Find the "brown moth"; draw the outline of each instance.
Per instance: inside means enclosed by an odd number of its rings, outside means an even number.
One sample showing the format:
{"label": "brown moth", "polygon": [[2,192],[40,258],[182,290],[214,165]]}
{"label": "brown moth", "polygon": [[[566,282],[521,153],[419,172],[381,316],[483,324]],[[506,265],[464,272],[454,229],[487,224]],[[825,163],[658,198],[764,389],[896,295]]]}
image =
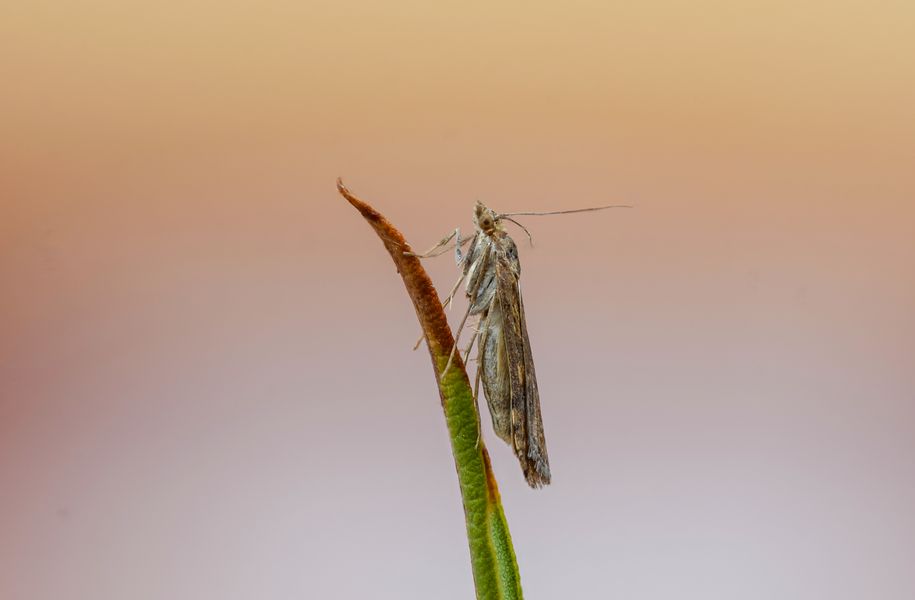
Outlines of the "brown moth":
{"label": "brown moth", "polygon": [[[503,220],[513,221],[531,237],[526,229],[510,216],[560,214],[629,206],[621,205],[540,213],[497,213],[477,201],[474,213],[475,235],[462,241],[458,229],[421,257],[437,256],[447,251],[449,243],[454,239],[458,263],[463,265],[462,275],[444,302],[450,304],[461,282],[466,279],[466,294],[469,306],[457,330],[452,358],[465,323],[470,316],[479,317],[476,330],[465,352],[467,357],[478,339],[477,367],[474,399],[479,400],[479,385],[481,380],[495,433],[513,449],[528,484],[535,489],[549,484],[551,479],[548,455],[546,448],[536,376],[527,330],[519,283],[520,265],[517,246],[501,224]],[[461,247],[470,242],[467,255],[461,256]],[[452,361],[450,357],[444,371],[448,370]]]}
{"label": "brown moth", "polygon": [[520,463],[525,479],[531,487],[537,488],[550,483],[550,472],[542,421],[538,389],[519,285],[520,269],[517,246],[501,225],[499,215],[478,201],[473,219],[477,229],[464,263],[464,274],[470,315],[480,315],[477,331],[473,336],[478,337],[477,386],[482,382],[495,433],[513,449]]}

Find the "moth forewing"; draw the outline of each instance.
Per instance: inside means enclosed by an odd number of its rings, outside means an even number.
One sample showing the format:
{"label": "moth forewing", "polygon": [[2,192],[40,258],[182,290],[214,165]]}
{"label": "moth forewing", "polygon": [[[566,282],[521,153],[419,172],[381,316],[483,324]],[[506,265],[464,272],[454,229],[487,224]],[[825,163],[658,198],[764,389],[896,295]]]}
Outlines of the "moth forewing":
{"label": "moth forewing", "polygon": [[525,371],[525,388],[527,432],[527,455],[536,474],[526,473],[527,480],[534,487],[541,485],[549,484],[551,479],[548,455],[546,448],[536,376],[525,319],[523,303],[520,293],[520,288],[518,284],[518,299],[521,337],[523,344]]}
{"label": "moth forewing", "polygon": [[[483,376],[484,388],[497,433],[511,445],[519,461],[526,480],[534,488],[550,483],[550,474],[539,403],[539,397],[519,286],[520,265],[515,243],[503,230],[492,235],[495,256],[493,260],[496,284],[496,293],[486,317],[486,334],[500,334],[501,340],[497,343],[488,340],[481,346],[479,358]],[[506,419],[510,427],[510,440],[502,435]]]}
{"label": "moth forewing", "polygon": [[496,435],[512,447],[511,400],[507,351],[503,332],[504,322],[500,303],[494,299],[486,315],[479,324],[480,336],[478,347],[478,371],[483,384],[483,389]]}

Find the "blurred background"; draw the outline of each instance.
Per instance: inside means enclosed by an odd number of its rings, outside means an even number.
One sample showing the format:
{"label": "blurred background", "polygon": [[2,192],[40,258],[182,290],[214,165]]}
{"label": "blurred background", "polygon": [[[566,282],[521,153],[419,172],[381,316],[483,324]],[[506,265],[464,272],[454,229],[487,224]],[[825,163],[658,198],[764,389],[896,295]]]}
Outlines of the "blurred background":
{"label": "blurred background", "polygon": [[[441,408],[426,351],[410,352],[419,327],[396,272],[375,235],[334,190],[336,176],[389,217],[416,247],[427,248],[458,225],[468,232],[477,198],[499,211],[551,210],[625,201],[636,209],[523,219],[537,245],[519,242],[528,322],[539,379],[554,485],[538,492],[526,488],[513,455],[483,420],[528,598],[908,599],[915,597],[915,74],[915,10],[909,2],[669,2],[463,3],[299,1],[233,2],[15,2],[0,7],[0,276],[0,597],[10,600],[212,598],[470,598],[473,592],[462,511]],[[446,291],[459,274],[449,254],[428,264],[439,290]]]}

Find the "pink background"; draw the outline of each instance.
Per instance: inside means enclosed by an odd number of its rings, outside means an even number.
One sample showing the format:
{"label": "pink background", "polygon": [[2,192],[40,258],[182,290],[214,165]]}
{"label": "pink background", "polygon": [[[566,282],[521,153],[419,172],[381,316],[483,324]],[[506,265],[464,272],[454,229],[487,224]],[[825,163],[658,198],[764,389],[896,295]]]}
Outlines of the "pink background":
{"label": "pink background", "polygon": [[[503,4],[399,2],[14,2],[0,9],[0,281],[0,597],[5,599],[468,598],[473,594],[456,479],[427,354],[409,351],[419,329],[398,277],[375,236],[333,189],[336,175],[389,216],[419,248],[428,246],[459,224],[468,232],[474,199],[503,211],[560,209],[614,202],[634,202],[635,210],[522,220],[535,233],[536,247],[520,243],[525,297],[555,483],[548,490],[529,491],[509,450],[485,428],[529,598],[909,600],[915,596],[915,28],[915,9],[906,2],[770,3],[688,2]],[[429,265],[441,290],[458,275],[450,256]]]}

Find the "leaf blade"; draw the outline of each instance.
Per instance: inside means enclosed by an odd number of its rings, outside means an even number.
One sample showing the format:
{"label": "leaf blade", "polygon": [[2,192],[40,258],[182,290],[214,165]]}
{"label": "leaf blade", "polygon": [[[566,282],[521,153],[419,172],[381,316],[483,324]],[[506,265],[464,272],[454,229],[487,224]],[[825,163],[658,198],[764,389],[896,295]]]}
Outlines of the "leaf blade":
{"label": "leaf blade", "polygon": [[337,187],[341,195],[360,212],[384,244],[403,280],[426,338],[445,416],[461,493],[477,600],[520,600],[522,596],[518,566],[500,496],[487,451],[480,435],[478,414],[467,373],[459,352],[455,353],[447,373],[443,372],[454,344],[453,336],[434,285],[417,257],[410,255],[411,249],[400,232],[375,209],[351,193],[338,178]]}

